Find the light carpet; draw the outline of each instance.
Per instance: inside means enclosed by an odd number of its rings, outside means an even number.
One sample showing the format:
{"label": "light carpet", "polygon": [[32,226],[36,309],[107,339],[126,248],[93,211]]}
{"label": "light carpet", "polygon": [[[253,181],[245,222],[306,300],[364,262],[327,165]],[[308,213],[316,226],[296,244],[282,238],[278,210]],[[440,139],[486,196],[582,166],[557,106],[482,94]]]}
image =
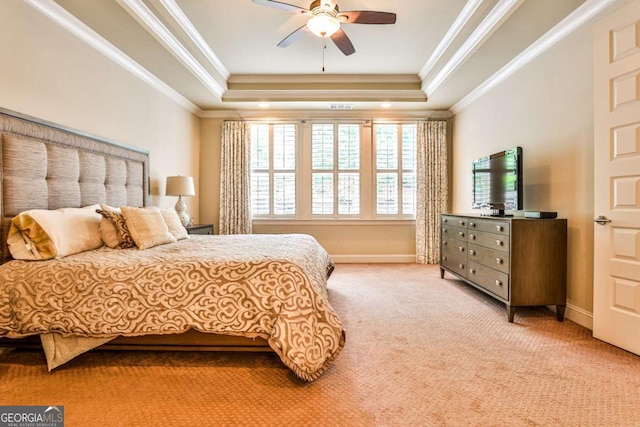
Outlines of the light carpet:
{"label": "light carpet", "polygon": [[590,331],[570,321],[557,322],[553,313],[544,308],[517,309],[515,323],[508,323],[504,305],[450,276],[440,279],[438,267],[412,264],[371,265],[339,264],[329,281],[330,301],[347,327],[347,345],[332,367],[316,381],[310,384],[297,379],[273,354],[181,352],[89,352],[48,374],[42,352],[21,350],[0,354],[0,405],[64,405],[66,426],[189,426],[640,426],[640,357],[593,339]]}

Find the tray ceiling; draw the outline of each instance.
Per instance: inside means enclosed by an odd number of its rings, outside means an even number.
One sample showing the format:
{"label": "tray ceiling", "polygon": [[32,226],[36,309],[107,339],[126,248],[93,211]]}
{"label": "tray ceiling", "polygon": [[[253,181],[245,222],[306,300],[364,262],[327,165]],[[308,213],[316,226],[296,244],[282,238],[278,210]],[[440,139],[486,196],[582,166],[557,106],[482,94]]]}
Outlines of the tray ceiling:
{"label": "tray ceiling", "polygon": [[[308,33],[286,48],[277,47],[278,42],[307,21],[307,17],[254,3],[248,0],[28,0],[26,1],[112,57],[199,114],[232,110],[258,110],[261,103],[268,103],[270,108],[282,110],[381,109],[381,103],[390,103],[393,110],[420,111],[450,111],[465,102],[469,95],[541,43],[555,34],[561,35],[610,4],[612,0],[405,0],[399,1],[371,0],[338,0],[340,10],[374,10],[397,13],[397,22],[392,25],[342,24],[357,52],[347,57],[332,43]],[[310,0],[286,0],[291,4],[308,8]]]}

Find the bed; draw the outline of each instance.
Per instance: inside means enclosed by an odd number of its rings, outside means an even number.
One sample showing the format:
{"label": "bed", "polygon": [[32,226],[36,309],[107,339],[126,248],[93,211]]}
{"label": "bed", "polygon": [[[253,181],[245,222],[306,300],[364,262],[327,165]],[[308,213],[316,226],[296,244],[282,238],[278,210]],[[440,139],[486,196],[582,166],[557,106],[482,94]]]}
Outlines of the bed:
{"label": "bed", "polygon": [[103,206],[126,206],[127,211],[147,213],[157,208],[149,207],[149,153],[9,111],[0,109],[1,165],[0,195],[2,254],[0,269],[0,346],[42,346],[51,370],[92,349],[138,349],[272,351],[302,380],[314,381],[330,366],[345,345],[345,332],[339,317],[330,305],[326,284],[334,266],[329,256],[313,237],[306,235],[189,236],[144,248],[114,249],[105,245],[65,256],[36,261],[13,259],[6,240],[14,237],[17,218],[30,211],[94,211]]}

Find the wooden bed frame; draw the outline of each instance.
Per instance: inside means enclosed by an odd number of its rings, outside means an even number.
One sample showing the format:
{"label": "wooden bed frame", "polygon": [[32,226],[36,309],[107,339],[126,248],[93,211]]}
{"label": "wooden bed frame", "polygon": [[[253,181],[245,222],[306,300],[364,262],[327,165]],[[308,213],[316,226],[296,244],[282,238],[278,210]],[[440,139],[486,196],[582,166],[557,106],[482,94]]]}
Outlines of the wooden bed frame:
{"label": "wooden bed frame", "polygon": [[[101,203],[117,206],[145,206],[149,204],[149,152],[110,141],[82,132],[0,108],[0,237],[3,241],[0,264],[11,260],[6,241],[11,219],[20,212],[30,209],[56,209],[64,207],[78,207]],[[143,350],[230,351],[272,351],[265,339],[202,333],[192,330],[181,334],[134,337],[118,337],[98,349]],[[0,338],[0,347],[41,347],[38,335],[22,339]],[[33,165],[40,154],[49,167],[46,178],[35,176]],[[71,178],[67,170],[58,172],[56,168],[65,169],[66,158],[78,163],[78,175]],[[9,147],[6,141],[11,138],[19,142],[18,147],[20,151],[25,150],[36,155],[20,156],[15,146]],[[103,178],[97,182],[94,175],[104,173]]]}

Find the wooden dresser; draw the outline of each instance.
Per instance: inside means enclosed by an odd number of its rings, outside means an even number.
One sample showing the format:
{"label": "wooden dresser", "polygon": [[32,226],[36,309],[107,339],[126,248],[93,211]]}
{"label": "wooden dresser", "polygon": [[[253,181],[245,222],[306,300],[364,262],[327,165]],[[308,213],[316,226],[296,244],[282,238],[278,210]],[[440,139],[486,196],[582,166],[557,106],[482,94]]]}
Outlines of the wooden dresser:
{"label": "wooden dresser", "polygon": [[447,271],[506,304],[509,322],[513,322],[516,308],[520,306],[532,306],[555,305],[558,322],[563,320],[566,303],[566,293],[567,223],[566,219],[535,219],[516,217],[491,217],[464,215],[442,214],[441,219],[441,252],[440,269],[442,279]]}

